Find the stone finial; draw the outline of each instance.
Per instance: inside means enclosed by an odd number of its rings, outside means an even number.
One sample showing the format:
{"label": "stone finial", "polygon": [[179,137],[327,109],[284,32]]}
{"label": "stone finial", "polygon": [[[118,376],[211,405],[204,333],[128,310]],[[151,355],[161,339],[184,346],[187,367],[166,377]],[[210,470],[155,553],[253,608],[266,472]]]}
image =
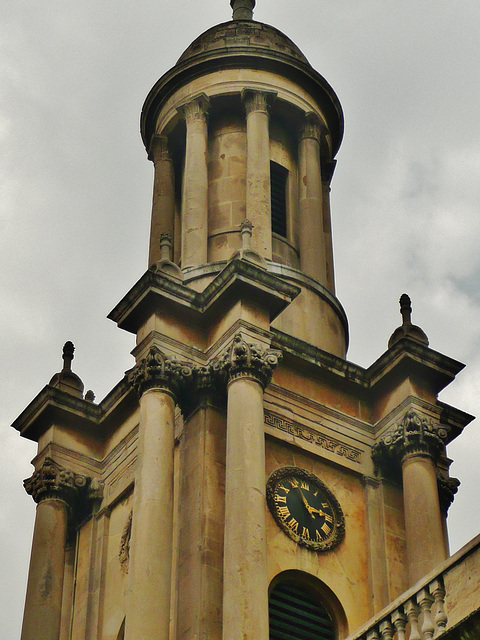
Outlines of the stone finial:
{"label": "stone finial", "polygon": [[233,10],[233,14],[232,16],[233,20],[253,20],[253,10],[256,4],[255,0],[230,0],[230,4]]}
{"label": "stone finial", "polygon": [[395,344],[403,338],[406,337],[419,343],[426,347],[430,344],[427,336],[421,328],[412,324],[411,319],[412,309],[410,297],[404,293],[399,300],[402,319],[402,325],[394,331],[389,340],[388,345],[389,349]]}
{"label": "stone finial", "polygon": [[240,224],[241,243],[242,243],[240,250],[234,253],[231,259],[236,259],[247,260],[254,263],[258,266],[265,269],[267,268],[267,264],[264,258],[253,249],[251,244],[254,226],[250,220],[246,219]]}
{"label": "stone finial", "polygon": [[183,273],[179,267],[172,260],[172,235],[169,233],[162,233],[160,236],[160,260],[154,265],[153,270],[158,273],[160,272],[178,280],[183,280]]}
{"label": "stone finial", "polygon": [[74,357],[74,353],[75,349],[74,345],[71,341],[67,341],[64,345],[62,354],[63,362],[63,366],[62,371],[54,375],[50,381],[50,385],[77,397],[83,397],[83,392],[84,386],[82,380],[71,370],[71,364]]}
{"label": "stone finial", "polygon": [[71,341],[67,341],[64,345],[63,350],[63,371],[71,371],[71,362],[73,361],[75,348],[73,343]]}

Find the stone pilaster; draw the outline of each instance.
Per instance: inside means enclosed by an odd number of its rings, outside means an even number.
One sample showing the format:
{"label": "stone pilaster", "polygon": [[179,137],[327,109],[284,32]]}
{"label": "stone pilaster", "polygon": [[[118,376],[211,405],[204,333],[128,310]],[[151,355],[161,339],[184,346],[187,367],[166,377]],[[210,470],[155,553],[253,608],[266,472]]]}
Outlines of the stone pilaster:
{"label": "stone pilaster", "polygon": [[256,230],[253,239],[253,249],[265,259],[271,259],[272,255],[270,161],[269,138],[269,122],[268,105],[269,93],[255,90],[245,90],[243,95],[246,112],[247,144],[247,174],[246,197],[246,218],[250,220]]}
{"label": "stone pilaster", "polygon": [[221,360],[220,368],[228,380],[225,506],[223,639],[240,638],[247,640],[268,638],[268,581],[266,561],[265,454],[263,393],[281,356],[279,351],[261,348],[248,343],[238,334]]}
{"label": "stone pilaster", "polygon": [[172,554],[173,550],[173,496],[175,403],[187,380],[191,378],[193,369],[189,363],[181,363],[152,347],[145,358],[139,362],[131,375],[131,382],[140,395],[140,421],[133,512],[125,634],[125,640],[154,640],[158,638],[168,638],[170,622]]}
{"label": "stone pilaster", "polygon": [[323,204],[322,177],[320,157],[320,141],[322,133],[322,123],[316,114],[310,113],[306,115],[300,135],[298,152],[299,162],[298,180],[300,215],[300,261],[302,271],[327,287],[327,277],[325,243],[323,226]]}
{"label": "stone pilaster", "polygon": [[149,254],[149,268],[161,259],[160,241],[162,234],[170,233],[173,238],[174,230],[175,197],[174,174],[173,163],[169,155],[168,146],[168,137],[159,135],[154,135],[148,157],[154,162],[154,181]]}
{"label": "stone pilaster", "polygon": [[21,640],[37,640],[41,629],[42,640],[58,640],[61,628],[62,602],[68,522],[69,516],[88,499],[90,489],[95,488],[90,478],[66,469],[50,458],[46,458],[41,466],[24,484],[27,493],[32,496],[37,503],[37,507],[31,556]]}
{"label": "stone pilaster", "polygon": [[182,268],[201,265],[207,263],[208,219],[208,175],[207,166],[208,132],[207,120],[209,104],[208,97],[202,94],[183,106],[180,110],[186,121],[186,147],[182,205],[182,245],[181,264]]}
{"label": "stone pilaster", "polygon": [[400,463],[402,474],[409,582],[413,584],[446,558],[442,518],[437,485],[436,462],[440,453],[444,447],[448,432],[443,426],[432,424],[412,410],[408,412],[394,430],[387,434],[374,449],[373,455],[377,465]]}

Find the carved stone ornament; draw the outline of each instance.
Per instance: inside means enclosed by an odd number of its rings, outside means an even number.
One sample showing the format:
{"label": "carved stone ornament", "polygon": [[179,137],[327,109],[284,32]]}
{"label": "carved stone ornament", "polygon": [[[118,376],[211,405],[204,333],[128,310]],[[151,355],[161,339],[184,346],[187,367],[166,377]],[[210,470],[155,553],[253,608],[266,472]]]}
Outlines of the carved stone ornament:
{"label": "carved stone ornament", "polygon": [[450,506],[453,502],[455,494],[457,493],[460,482],[457,478],[449,477],[438,471],[437,472],[437,481],[440,504],[441,510],[445,513],[447,513]]}
{"label": "carved stone ornament", "polygon": [[187,123],[197,121],[206,121],[208,114],[210,103],[209,98],[205,94],[201,94],[189,102],[181,106],[179,109],[183,114]]}
{"label": "carved stone ornament", "polygon": [[274,370],[282,356],[281,351],[264,347],[246,342],[238,332],[235,336],[231,345],[217,361],[212,364],[213,368],[219,373],[223,373],[229,381],[242,377],[251,377],[258,381],[265,390],[270,382]]}
{"label": "carved stone ornament", "polygon": [[300,136],[301,139],[306,138],[311,138],[316,140],[320,143],[321,136],[326,132],[326,128],[317,114],[311,112],[306,114],[301,131]]}
{"label": "carved stone ornament", "polygon": [[268,113],[268,101],[270,94],[266,92],[248,89],[245,89],[242,95],[244,102],[247,116],[251,113],[256,112]]}
{"label": "carved stone ornament", "polygon": [[414,454],[425,454],[435,460],[445,445],[449,430],[442,426],[430,422],[411,409],[397,425],[394,430],[388,433],[373,447],[372,456],[377,468],[387,467],[392,459],[403,461],[406,456]]}
{"label": "carved stone ornament", "polygon": [[120,544],[119,557],[120,562],[122,571],[128,574],[130,551],[130,546],[132,527],[132,510],[131,510],[127,519],[122,535]]}
{"label": "carved stone ornament", "polygon": [[99,497],[100,490],[99,483],[94,481],[90,478],[66,469],[57,463],[52,458],[47,457],[40,468],[28,479],[24,480],[24,486],[27,493],[38,503],[46,499],[58,499],[62,500],[72,507],[82,498],[95,498]]}
{"label": "carved stone ornament", "polygon": [[184,386],[188,380],[192,378],[194,369],[193,365],[187,362],[181,362],[172,357],[167,356],[155,347],[151,347],[146,357],[142,359],[132,371],[129,378],[132,385],[141,396],[147,389],[158,388],[166,390],[170,392],[175,396],[177,400]]}

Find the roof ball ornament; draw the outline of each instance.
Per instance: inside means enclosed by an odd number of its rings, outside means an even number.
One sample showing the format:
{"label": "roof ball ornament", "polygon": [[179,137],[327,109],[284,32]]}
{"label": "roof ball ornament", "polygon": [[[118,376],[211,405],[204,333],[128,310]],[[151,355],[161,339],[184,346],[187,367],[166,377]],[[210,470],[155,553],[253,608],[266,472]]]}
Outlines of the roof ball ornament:
{"label": "roof ball ornament", "polygon": [[233,20],[253,20],[253,10],[255,6],[255,0],[230,0],[230,4],[233,10]]}

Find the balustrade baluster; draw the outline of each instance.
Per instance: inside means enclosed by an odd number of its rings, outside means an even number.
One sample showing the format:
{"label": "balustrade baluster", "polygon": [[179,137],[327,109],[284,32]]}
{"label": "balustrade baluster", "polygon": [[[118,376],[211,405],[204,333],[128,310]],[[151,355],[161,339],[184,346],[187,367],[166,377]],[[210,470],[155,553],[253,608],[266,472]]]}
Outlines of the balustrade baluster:
{"label": "balustrade baluster", "polygon": [[405,631],[407,623],[407,617],[399,608],[392,613],[392,621],[395,627],[397,635],[397,640],[405,640]]}
{"label": "balustrade baluster", "polygon": [[382,640],[391,640],[393,639],[394,629],[389,619],[387,618],[380,623],[379,628],[381,634]]}
{"label": "balustrade baluster", "polygon": [[421,630],[424,636],[425,640],[431,640],[434,635],[435,629],[431,613],[431,607],[434,600],[430,594],[426,589],[422,589],[417,595],[417,601],[421,608],[423,615],[423,621],[422,625]]}
{"label": "balustrade baluster", "polygon": [[436,605],[435,622],[435,633],[434,638],[436,638],[442,634],[446,627],[448,621],[444,606],[445,604],[445,598],[446,592],[441,578],[436,578],[430,585],[430,592],[434,599]]}
{"label": "balustrade baluster", "polygon": [[376,628],[372,628],[374,629],[369,630],[366,635],[366,640],[381,640]]}
{"label": "balustrade baluster", "polygon": [[420,611],[417,605],[413,600],[414,599],[410,599],[404,604],[404,609],[409,621],[410,625],[410,631],[409,640],[422,640],[419,629],[418,624],[418,619]]}

